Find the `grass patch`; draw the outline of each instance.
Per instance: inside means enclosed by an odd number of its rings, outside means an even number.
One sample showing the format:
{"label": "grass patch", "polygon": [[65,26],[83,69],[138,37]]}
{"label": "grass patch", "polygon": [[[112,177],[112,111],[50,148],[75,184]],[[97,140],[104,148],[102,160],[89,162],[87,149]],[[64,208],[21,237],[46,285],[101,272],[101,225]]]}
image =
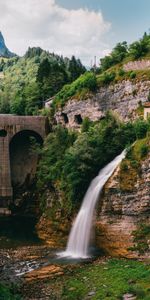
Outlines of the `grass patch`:
{"label": "grass patch", "polygon": [[5,284],[0,283],[0,300],[22,300],[22,299],[16,290],[17,289],[16,287],[12,285],[11,287],[4,285]]}
{"label": "grass patch", "polygon": [[111,300],[122,299],[122,296],[126,293],[131,293],[137,297],[137,299],[150,299],[150,267],[145,265],[141,262],[130,260],[126,260],[112,259],[107,262],[100,263],[96,263],[92,265],[86,265],[82,266],[75,270],[62,281],[62,279],[57,279],[57,285],[61,285],[61,292],[60,299],[65,300],[82,300],[86,299],[99,300],[105,300],[103,299]]}

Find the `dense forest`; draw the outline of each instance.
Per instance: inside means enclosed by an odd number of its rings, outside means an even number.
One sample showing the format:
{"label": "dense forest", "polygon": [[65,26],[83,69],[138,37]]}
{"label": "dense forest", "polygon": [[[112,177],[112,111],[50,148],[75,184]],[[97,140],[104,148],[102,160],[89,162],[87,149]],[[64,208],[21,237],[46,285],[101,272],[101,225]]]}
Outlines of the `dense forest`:
{"label": "dense forest", "polygon": [[70,83],[76,79],[85,72],[85,68],[82,64],[80,60],[75,58],[74,56],[70,59],[50,53],[39,48],[29,48],[25,55],[21,58],[17,56],[10,59],[1,58],[0,63],[0,69],[1,73],[0,80],[0,113],[11,113],[19,115],[32,115],[37,114],[39,109],[43,107],[45,101],[49,98],[55,95],[65,84]]}

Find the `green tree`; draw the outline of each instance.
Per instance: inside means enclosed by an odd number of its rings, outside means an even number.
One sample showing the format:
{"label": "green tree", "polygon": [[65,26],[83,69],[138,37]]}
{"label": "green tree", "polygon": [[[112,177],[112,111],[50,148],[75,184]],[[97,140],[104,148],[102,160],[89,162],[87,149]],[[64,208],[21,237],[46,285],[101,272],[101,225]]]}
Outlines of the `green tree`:
{"label": "green tree", "polygon": [[78,59],[76,60],[75,56],[72,56],[71,60],[70,60],[68,69],[70,76],[70,82],[72,82],[76,80],[81,74],[85,73],[86,70],[85,67],[84,68],[80,60]]}
{"label": "green tree", "polygon": [[141,57],[146,55],[150,50],[150,35],[147,35],[147,33],[144,33],[144,36],[140,40],[135,42],[130,45],[129,50],[129,54],[135,59],[137,59]]}

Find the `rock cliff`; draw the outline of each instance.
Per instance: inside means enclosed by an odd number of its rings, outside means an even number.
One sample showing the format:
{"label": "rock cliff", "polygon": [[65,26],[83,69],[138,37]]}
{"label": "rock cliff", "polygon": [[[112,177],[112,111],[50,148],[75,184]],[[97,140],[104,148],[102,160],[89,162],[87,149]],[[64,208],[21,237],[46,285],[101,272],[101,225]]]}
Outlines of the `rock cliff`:
{"label": "rock cliff", "polygon": [[129,120],[134,119],[138,116],[138,107],[147,101],[150,89],[150,80],[146,80],[145,81],[143,77],[143,81],[135,80],[127,80],[99,88],[96,94],[90,95],[86,100],[82,100],[72,99],[68,102],[62,110],[57,111],[55,116],[57,123],[65,124],[69,128],[79,128],[84,118],[87,117],[92,121],[96,121],[104,117],[107,111],[110,110],[117,114],[125,121]]}
{"label": "rock cliff", "polygon": [[125,71],[136,70],[141,70],[150,69],[150,60],[146,59],[147,60],[143,59],[141,60],[135,61],[131,61],[124,65],[123,68]]}
{"label": "rock cliff", "polygon": [[108,253],[115,256],[132,257],[137,256],[137,253],[150,255],[150,183],[150,151],[146,158],[142,160],[138,168],[134,168],[128,165],[127,169],[123,171],[123,167],[118,168],[112,177],[106,185],[104,191],[103,196],[99,204],[99,211],[97,221],[97,244]]}

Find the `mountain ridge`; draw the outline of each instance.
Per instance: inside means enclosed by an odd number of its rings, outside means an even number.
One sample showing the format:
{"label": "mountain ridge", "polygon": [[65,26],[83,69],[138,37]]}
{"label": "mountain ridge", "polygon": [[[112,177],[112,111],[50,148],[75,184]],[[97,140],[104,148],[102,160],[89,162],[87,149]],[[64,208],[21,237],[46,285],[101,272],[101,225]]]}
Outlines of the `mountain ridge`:
{"label": "mountain ridge", "polygon": [[1,31],[0,32],[0,57],[4,57],[9,58],[16,56],[16,54],[12,53],[7,47],[5,43],[4,37]]}

